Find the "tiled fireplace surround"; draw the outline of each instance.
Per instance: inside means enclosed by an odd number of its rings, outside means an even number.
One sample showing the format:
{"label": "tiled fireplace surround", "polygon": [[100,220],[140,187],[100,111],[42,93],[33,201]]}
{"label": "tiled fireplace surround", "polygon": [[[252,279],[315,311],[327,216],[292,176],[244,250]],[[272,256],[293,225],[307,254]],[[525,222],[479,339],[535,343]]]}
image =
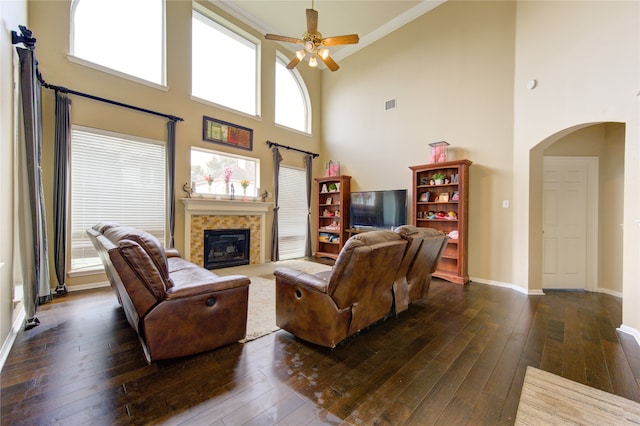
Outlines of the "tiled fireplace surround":
{"label": "tiled fireplace surround", "polygon": [[185,207],[185,238],[187,238],[184,251],[184,258],[200,266],[204,266],[204,231],[211,229],[250,229],[250,264],[260,264],[265,262],[266,226],[266,215],[272,203],[252,201],[219,200],[212,198],[196,198],[185,198],[181,200]]}

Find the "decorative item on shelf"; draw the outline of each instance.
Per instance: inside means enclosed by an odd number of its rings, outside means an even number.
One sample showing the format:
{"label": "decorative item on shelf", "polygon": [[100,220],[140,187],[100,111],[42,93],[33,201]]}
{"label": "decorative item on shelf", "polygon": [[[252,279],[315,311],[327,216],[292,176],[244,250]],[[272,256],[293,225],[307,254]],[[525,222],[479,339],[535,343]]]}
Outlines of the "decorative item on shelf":
{"label": "decorative item on shelf", "polygon": [[445,219],[447,217],[447,213],[443,211],[438,211],[435,216],[436,216],[436,219]]}
{"label": "decorative item on shelf", "polygon": [[214,179],[213,178],[210,174],[206,174],[204,178],[208,185],[208,189],[210,193],[211,191],[211,187],[213,183]]}
{"label": "decorative item on shelf", "polygon": [[336,217],[340,217],[340,210],[336,210],[334,213]]}
{"label": "decorative item on shelf", "polygon": [[449,232],[448,237],[451,239],[457,240],[459,236],[459,234],[457,230],[452,230],[454,231]]}
{"label": "decorative item on shelf", "polygon": [[446,219],[451,220],[456,220],[457,218],[457,213],[453,210],[451,210],[447,212],[447,214]]}
{"label": "decorative item on shelf", "polygon": [[332,204],[332,197],[327,197],[326,202],[326,204]]}
{"label": "decorative item on shelf", "polygon": [[226,194],[230,194],[230,183],[232,175],[233,172],[231,167],[226,167],[224,170],[224,175],[223,179],[225,183],[225,190]]}
{"label": "decorative item on shelf", "polygon": [[452,201],[459,201],[459,193],[458,191],[454,191],[451,198]]}
{"label": "decorative item on shelf", "polygon": [[421,202],[429,202],[430,200],[430,192],[425,192],[421,194],[420,199]]}
{"label": "decorative item on shelf", "polygon": [[242,179],[240,182],[240,184],[243,190],[243,199],[246,200],[246,194],[247,188],[250,184],[250,181],[246,179]]}
{"label": "decorative item on shelf", "polygon": [[332,223],[328,225],[321,228],[321,229],[326,230],[339,230],[340,228],[336,221],[333,221]]}
{"label": "decorative item on shelf", "polygon": [[330,183],[328,189],[329,187],[329,192],[337,192],[339,187],[338,184],[334,183]]}
{"label": "decorative item on shelf", "polygon": [[427,177],[421,177],[420,179],[420,183],[418,184],[423,185],[429,185],[429,178]]}
{"label": "decorative item on shelf", "polygon": [[323,214],[324,217],[332,217],[335,215],[332,212],[327,209],[324,209]]}
{"label": "decorative item on shelf", "polygon": [[262,203],[263,202],[265,202],[267,197],[269,196],[267,195],[269,195],[267,190],[263,190],[265,191],[260,195]]}
{"label": "decorative item on shelf", "polygon": [[192,182],[192,185],[190,187],[188,182],[185,182],[184,186],[183,184],[183,191],[187,193],[187,198],[191,198],[193,193],[194,184]]}
{"label": "decorative item on shelf", "polygon": [[438,172],[436,172],[432,177],[432,179],[435,183],[435,185],[442,185],[446,176],[445,174]]}
{"label": "decorative item on shelf", "polygon": [[443,192],[439,194],[438,198],[438,202],[445,203],[449,201],[449,198],[450,196],[448,192]]}
{"label": "decorative item on shelf", "polygon": [[431,143],[428,145],[431,146],[432,150],[430,159],[430,163],[439,163],[446,162],[447,160],[448,149],[449,143],[443,141]]}
{"label": "decorative item on shelf", "polygon": [[325,184],[323,184],[321,189],[321,193],[326,193],[328,192],[327,185]]}
{"label": "decorative item on shelf", "polygon": [[329,160],[329,161],[325,170],[325,176],[327,177],[340,175],[340,162]]}
{"label": "decorative item on shelf", "polygon": [[459,182],[459,174],[457,173],[451,175],[451,182],[454,184],[458,184]]}
{"label": "decorative item on shelf", "polygon": [[433,211],[429,211],[428,213],[427,211],[427,215],[426,218],[429,219],[436,219],[436,213]]}

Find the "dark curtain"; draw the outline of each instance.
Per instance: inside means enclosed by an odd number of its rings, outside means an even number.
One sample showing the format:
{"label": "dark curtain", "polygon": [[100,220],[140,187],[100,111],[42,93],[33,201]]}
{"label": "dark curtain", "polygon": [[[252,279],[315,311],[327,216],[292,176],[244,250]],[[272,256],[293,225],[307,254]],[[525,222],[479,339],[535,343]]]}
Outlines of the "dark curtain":
{"label": "dark curtain", "polygon": [[306,180],[307,202],[308,209],[307,222],[307,227],[305,249],[305,256],[308,257],[312,256],[311,231],[311,225],[310,220],[311,216],[312,178],[312,164],[313,156],[309,154],[305,155],[306,175]]}
{"label": "dark curtain", "polygon": [[271,261],[279,261],[279,251],[278,218],[278,213],[279,207],[278,203],[279,181],[279,171],[282,158],[277,147],[273,147],[272,149],[274,165],[274,198],[273,219],[271,245],[272,243],[271,252]]}
{"label": "dark curtain", "polygon": [[174,248],[175,213],[175,167],[176,145],[176,123],[173,119],[167,122],[167,132],[168,130],[167,140],[167,207],[169,231],[169,248]]}
{"label": "dark curtain", "polygon": [[69,165],[70,159],[69,152],[71,132],[70,119],[71,99],[56,91],[55,120],[54,187],[54,234],[55,242],[54,247],[55,269],[58,284],[56,288],[56,294],[67,294],[66,277],[66,256],[67,216],[69,185]]}
{"label": "dark curtain", "polygon": [[35,55],[32,50],[16,47],[20,61],[20,98],[22,106],[23,124],[23,138],[20,156],[21,160],[17,167],[21,177],[26,181],[19,185],[21,191],[17,194],[20,213],[24,215],[18,231],[21,248],[20,258],[24,289],[25,318],[25,330],[38,326],[39,322],[36,316],[36,310],[39,303],[50,300],[51,296],[45,217],[45,209],[41,170],[42,142],[42,113],[41,84],[38,80]]}

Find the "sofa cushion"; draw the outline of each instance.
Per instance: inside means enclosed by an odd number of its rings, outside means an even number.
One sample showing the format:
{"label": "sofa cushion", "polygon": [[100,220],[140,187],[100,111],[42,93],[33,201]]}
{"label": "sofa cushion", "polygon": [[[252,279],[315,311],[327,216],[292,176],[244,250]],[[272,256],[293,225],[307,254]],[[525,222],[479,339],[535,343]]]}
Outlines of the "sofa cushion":
{"label": "sofa cushion", "polygon": [[109,226],[103,229],[103,235],[116,244],[124,239],[136,242],[145,250],[160,274],[165,285],[169,282],[169,273],[165,251],[160,242],[155,236],[145,231],[125,226]]}
{"label": "sofa cushion", "polygon": [[162,278],[160,273],[145,249],[138,242],[127,239],[119,240],[118,250],[123,259],[126,261],[130,268],[136,276],[138,281],[142,283],[153,295],[157,301],[163,300],[166,292],[165,282]]}

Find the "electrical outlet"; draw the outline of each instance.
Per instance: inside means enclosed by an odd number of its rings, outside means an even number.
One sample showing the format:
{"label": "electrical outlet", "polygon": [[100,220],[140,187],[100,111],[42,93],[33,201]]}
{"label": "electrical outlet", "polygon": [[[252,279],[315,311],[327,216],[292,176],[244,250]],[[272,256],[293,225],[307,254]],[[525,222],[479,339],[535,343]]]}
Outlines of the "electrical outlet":
{"label": "electrical outlet", "polygon": [[503,200],[502,203],[502,207],[505,208],[509,208],[509,200]]}

